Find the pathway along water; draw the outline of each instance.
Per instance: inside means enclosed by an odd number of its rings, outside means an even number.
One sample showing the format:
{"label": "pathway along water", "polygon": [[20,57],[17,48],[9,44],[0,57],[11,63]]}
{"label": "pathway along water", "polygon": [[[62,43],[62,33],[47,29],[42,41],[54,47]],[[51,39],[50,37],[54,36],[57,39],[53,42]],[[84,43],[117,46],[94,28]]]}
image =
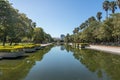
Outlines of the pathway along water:
{"label": "pathway along water", "polygon": [[[119,80],[120,78],[120,56],[111,54],[107,54],[102,52],[91,50],[84,50],[74,49],[69,46],[54,46],[54,47],[41,50],[33,54],[30,54],[29,57],[28,57],[24,59],[14,61],[8,61],[1,62],[0,66],[0,71],[1,69],[0,76],[0,80]],[[8,66],[8,69],[5,69],[5,66]],[[10,68],[12,69],[9,69],[11,65],[15,65]],[[12,64],[10,64],[10,62],[12,62]],[[4,65],[1,66],[1,63],[2,64]],[[4,63],[6,62],[6,64]],[[12,76],[14,77],[11,77]]]}

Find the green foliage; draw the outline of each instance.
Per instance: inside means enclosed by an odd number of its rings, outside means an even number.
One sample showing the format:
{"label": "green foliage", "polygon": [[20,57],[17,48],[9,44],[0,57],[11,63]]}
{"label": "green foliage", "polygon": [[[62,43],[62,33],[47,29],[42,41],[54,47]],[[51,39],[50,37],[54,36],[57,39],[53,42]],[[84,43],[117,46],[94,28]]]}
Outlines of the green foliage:
{"label": "green foliage", "polygon": [[9,2],[8,0],[4,0],[0,1],[0,41],[4,42],[3,43],[3,47],[7,41],[8,42],[9,42],[11,46],[13,42],[17,42],[16,43],[23,41],[30,42],[34,41],[36,43],[40,42],[38,43],[40,43],[44,40],[46,40],[46,42],[48,41],[52,41],[49,39],[52,39],[50,35],[46,34],[42,28],[36,28],[36,23],[34,22],[26,16],[27,15],[23,13],[19,13],[19,10],[13,8]]}
{"label": "green foliage", "polygon": [[120,0],[116,0],[117,2],[118,7],[120,8]]}
{"label": "green foliage", "polygon": [[[117,8],[117,6],[120,7],[120,0],[114,1],[105,0],[103,3],[103,8],[106,12],[106,14],[107,18],[103,21],[101,21],[102,16],[102,12],[97,12],[96,18],[99,20],[96,20],[94,16],[92,16],[86,20],[79,26],[79,31],[76,27],[73,31],[74,34],[69,36],[69,39],[67,35],[65,39],[66,39],[67,42],[70,38],[72,40],[70,41],[76,43],[81,42],[96,43],[106,43],[114,45],[115,44],[120,45],[120,13],[115,13],[115,11]],[[111,13],[109,17],[108,16],[108,11],[110,10],[112,11],[112,15]]]}
{"label": "green foliage", "polygon": [[89,46],[89,43],[80,43],[81,46]]}
{"label": "green foliage", "polygon": [[33,41],[35,43],[45,43],[53,41],[52,40],[52,36],[51,38],[50,34],[45,33],[43,29],[39,27],[35,28],[34,28]]}
{"label": "green foliage", "polygon": [[34,30],[34,34],[33,41],[36,43],[42,43],[45,37],[44,36],[44,32],[42,28],[35,28]]}
{"label": "green foliage", "polygon": [[116,1],[112,1],[109,3],[109,7],[113,14],[114,12],[115,14],[115,10],[117,9],[117,6]]}
{"label": "green foliage", "polygon": [[76,46],[82,48],[88,47],[89,45],[89,43],[75,43]]}
{"label": "green foliage", "polygon": [[119,80],[120,71],[119,66],[120,68],[120,59],[118,55],[112,54],[104,53],[100,51],[91,50],[87,49],[89,50],[85,49],[85,50],[83,49],[79,50],[81,49],[72,48],[68,50],[71,51],[72,51],[75,58],[81,62],[83,64],[84,64],[85,67],[94,73],[96,73],[98,77],[100,77],[102,79],[104,78],[104,74],[105,74],[112,80]]}
{"label": "green foliage", "polygon": [[0,46],[0,52],[14,52],[19,51],[19,49],[25,48],[22,46]]}
{"label": "green foliage", "polygon": [[103,3],[103,8],[106,12],[106,16],[108,19],[108,15],[109,5],[110,2],[107,0],[105,0]]}
{"label": "green foliage", "polygon": [[[41,61],[46,53],[48,53],[52,47],[52,46],[47,47],[49,46],[46,47],[42,50],[40,50],[36,52],[34,53],[36,54],[30,54],[28,57],[17,60],[16,59],[11,61],[12,60],[5,60],[1,61],[0,66],[1,71],[5,73],[4,74],[1,78],[0,76],[0,80],[19,80],[25,78],[26,75],[27,77],[27,75],[30,70],[35,64],[36,61]],[[14,75],[15,73],[16,75],[17,76]]]}
{"label": "green foliage", "polygon": [[98,12],[96,16],[99,21],[101,21],[102,16],[102,12]]}
{"label": "green foliage", "polygon": [[67,34],[65,38],[65,42],[68,43],[70,42],[70,34]]}

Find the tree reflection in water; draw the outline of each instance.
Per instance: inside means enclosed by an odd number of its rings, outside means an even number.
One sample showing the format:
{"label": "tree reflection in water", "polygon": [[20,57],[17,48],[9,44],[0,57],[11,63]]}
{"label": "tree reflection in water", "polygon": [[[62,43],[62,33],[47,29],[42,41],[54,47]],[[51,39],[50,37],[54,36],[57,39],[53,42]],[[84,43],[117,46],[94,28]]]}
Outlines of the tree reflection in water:
{"label": "tree reflection in water", "polygon": [[63,51],[65,50],[65,48],[62,44],[60,49]]}
{"label": "tree reflection in water", "polygon": [[105,75],[109,77],[110,78],[106,80],[119,80],[120,78],[120,57],[119,55],[109,54],[111,53],[106,53],[99,51],[92,50],[82,49],[84,50],[76,49],[74,47],[74,49],[69,46],[66,46],[66,50],[68,51],[72,51],[75,58],[78,60],[84,65],[91,71],[95,73],[97,73],[98,77],[102,78],[106,76]]}
{"label": "tree reflection in water", "polygon": [[49,46],[45,48],[45,49],[37,51],[36,53],[30,54],[32,53],[28,54],[27,52],[28,57],[24,58],[25,59],[10,60],[1,60],[0,63],[0,80],[19,80],[24,79],[29,72],[31,68],[35,65],[35,61],[41,61],[42,60],[44,55],[48,52],[49,52],[52,47],[53,46]]}

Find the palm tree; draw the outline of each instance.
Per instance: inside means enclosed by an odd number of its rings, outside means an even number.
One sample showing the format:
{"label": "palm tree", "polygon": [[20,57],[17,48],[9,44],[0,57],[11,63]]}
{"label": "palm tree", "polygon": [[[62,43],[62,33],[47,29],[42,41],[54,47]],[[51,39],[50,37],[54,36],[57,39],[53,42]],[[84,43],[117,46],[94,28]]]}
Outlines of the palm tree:
{"label": "palm tree", "polygon": [[79,27],[76,28],[76,33],[80,32],[79,31]]}
{"label": "palm tree", "polygon": [[87,24],[83,23],[79,26],[81,30],[85,28],[87,26],[85,25]]}
{"label": "palm tree", "polygon": [[74,28],[73,33],[74,35],[76,33]]}
{"label": "palm tree", "polygon": [[103,8],[106,12],[106,16],[108,19],[108,15],[109,5],[110,2],[107,0],[105,0],[103,3]]}
{"label": "palm tree", "polygon": [[102,16],[102,12],[98,12],[96,16],[100,23]]}
{"label": "palm tree", "polygon": [[119,8],[120,8],[120,0],[118,0],[116,1]]}
{"label": "palm tree", "polygon": [[116,8],[117,10],[117,6],[115,1],[111,1],[109,4],[109,7],[113,14],[115,11]]}
{"label": "palm tree", "polygon": [[32,27],[35,28],[36,28],[36,22],[32,22]]}
{"label": "palm tree", "polygon": [[88,18],[88,21],[89,23],[96,20],[94,16],[90,16],[92,17]]}
{"label": "palm tree", "polygon": [[73,32],[74,34],[79,32],[79,27],[78,27],[74,29]]}

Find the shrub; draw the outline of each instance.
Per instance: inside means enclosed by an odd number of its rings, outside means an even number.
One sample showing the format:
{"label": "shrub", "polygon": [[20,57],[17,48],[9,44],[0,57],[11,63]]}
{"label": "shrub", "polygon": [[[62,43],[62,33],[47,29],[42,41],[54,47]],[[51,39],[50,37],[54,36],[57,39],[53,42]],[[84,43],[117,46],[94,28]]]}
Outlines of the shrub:
{"label": "shrub", "polygon": [[85,47],[90,45],[87,43],[80,43],[81,46],[85,46]]}
{"label": "shrub", "polygon": [[20,50],[25,48],[29,48],[40,47],[40,44],[34,44],[28,43],[30,44],[20,44],[12,46],[7,46],[9,45],[5,46],[0,46],[0,52],[16,52]]}
{"label": "shrub", "polygon": [[77,47],[84,48],[90,45],[87,43],[76,43],[75,46]]}

